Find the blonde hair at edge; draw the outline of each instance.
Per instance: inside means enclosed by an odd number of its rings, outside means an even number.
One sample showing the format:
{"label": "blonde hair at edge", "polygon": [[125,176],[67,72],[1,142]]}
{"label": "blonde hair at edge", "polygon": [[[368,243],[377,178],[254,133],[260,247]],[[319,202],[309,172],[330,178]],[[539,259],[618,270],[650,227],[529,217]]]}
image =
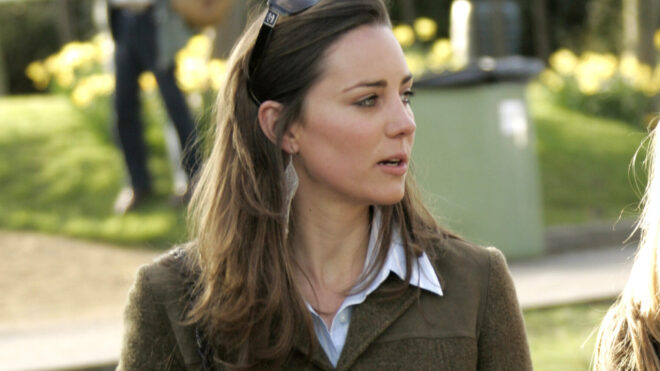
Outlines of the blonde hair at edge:
{"label": "blonde hair at edge", "polygon": [[660,308],[659,297],[660,279],[659,274],[660,222],[660,130],[657,126],[647,138],[648,150],[644,164],[648,172],[648,181],[642,202],[644,206],[637,227],[641,233],[639,246],[629,279],[621,295],[605,316],[599,329],[593,361],[594,370],[621,370],[660,371],[660,362],[653,343],[660,343]]}

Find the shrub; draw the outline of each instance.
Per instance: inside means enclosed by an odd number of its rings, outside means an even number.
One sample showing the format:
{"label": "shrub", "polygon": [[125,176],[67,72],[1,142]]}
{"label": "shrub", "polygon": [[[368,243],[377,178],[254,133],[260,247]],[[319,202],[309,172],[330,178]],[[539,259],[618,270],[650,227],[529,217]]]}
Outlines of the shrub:
{"label": "shrub", "polygon": [[[647,115],[653,114],[654,100],[660,92],[660,64],[652,66],[641,63],[633,56],[618,57],[612,54],[597,53],[588,51],[578,55],[567,49],[560,49],[551,56],[548,68],[541,73],[539,79],[555,101],[564,106],[589,114],[619,119],[634,125],[644,125],[649,121]],[[660,29],[656,34],[656,44],[660,52]]]}
{"label": "shrub", "polygon": [[[33,83],[35,88],[57,94],[66,94],[73,104],[88,116],[88,120],[98,134],[108,140],[108,124],[110,97],[114,90],[114,75],[108,71],[114,48],[114,44],[109,33],[102,33],[85,42],[72,42],[65,45],[57,52],[43,59],[31,62],[25,69],[25,73]],[[175,75],[181,88],[196,111],[201,114],[212,102],[216,92],[224,82],[225,70],[225,61],[218,59],[210,59],[212,44],[210,38],[202,34],[191,37],[186,46],[176,55],[177,67]],[[152,72],[145,72],[139,78],[139,84],[144,96],[148,102],[153,101],[157,92],[157,82]],[[162,105],[148,103],[148,107],[154,107],[158,110],[162,110]],[[151,116],[163,116],[163,112],[157,113],[146,113]]]}
{"label": "shrub", "polygon": [[[22,72],[32,60],[43,58],[58,50],[62,44],[61,36],[57,26],[57,12],[53,11],[56,6],[60,6],[59,2],[45,1],[26,1],[0,2],[0,43],[4,60],[10,93],[27,93],[35,90]],[[69,18],[74,23],[70,26],[73,38],[80,39],[89,38],[93,33],[92,11],[93,1],[68,1]]]}

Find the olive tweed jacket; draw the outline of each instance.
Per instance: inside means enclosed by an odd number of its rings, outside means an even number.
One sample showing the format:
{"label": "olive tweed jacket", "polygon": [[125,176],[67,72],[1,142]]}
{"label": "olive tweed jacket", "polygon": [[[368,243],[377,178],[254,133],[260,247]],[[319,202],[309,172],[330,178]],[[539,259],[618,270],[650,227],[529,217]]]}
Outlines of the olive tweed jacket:
{"label": "olive tweed jacket", "polygon": [[[445,295],[439,296],[411,287],[396,299],[384,299],[383,288],[396,283],[397,278],[394,274],[353,311],[346,342],[336,368],[344,370],[532,370],[531,361],[522,317],[511,278],[503,255],[497,249],[477,247],[462,241],[451,239],[431,258]],[[125,327],[124,340],[118,370],[202,370],[202,358],[194,326],[183,325],[181,320],[187,307],[185,271],[181,249],[177,249],[142,268],[130,293],[129,303],[125,311]],[[307,345],[299,343],[284,369],[327,370],[334,369],[320,346],[316,346],[309,363],[306,356]],[[222,366],[216,363],[215,370],[223,370]]]}

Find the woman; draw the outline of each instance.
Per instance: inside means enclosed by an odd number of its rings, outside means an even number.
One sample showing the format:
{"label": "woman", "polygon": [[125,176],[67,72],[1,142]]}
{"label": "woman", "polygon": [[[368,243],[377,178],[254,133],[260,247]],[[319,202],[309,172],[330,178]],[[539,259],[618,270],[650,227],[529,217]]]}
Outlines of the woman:
{"label": "woman", "polygon": [[126,311],[126,335],[119,369],[364,369],[531,370],[531,365],[522,317],[504,258],[497,250],[475,247],[439,227],[418,198],[412,178],[407,174],[416,126],[410,105],[412,79],[402,52],[391,31],[387,10],[382,0],[270,1],[264,24],[252,22],[232,53],[226,86],[218,101],[219,113],[214,142],[192,200],[194,242],[141,269]]}
{"label": "woman", "polygon": [[637,227],[641,232],[641,238],[629,279],[621,295],[605,316],[599,330],[594,357],[594,370],[660,370],[660,319],[660,303],[659,296],[660,284],[659,255],[660,241],[660,136],[657,128],[650,133],[646,164],[648,171],[648,183],[643,201],[644,207]]}

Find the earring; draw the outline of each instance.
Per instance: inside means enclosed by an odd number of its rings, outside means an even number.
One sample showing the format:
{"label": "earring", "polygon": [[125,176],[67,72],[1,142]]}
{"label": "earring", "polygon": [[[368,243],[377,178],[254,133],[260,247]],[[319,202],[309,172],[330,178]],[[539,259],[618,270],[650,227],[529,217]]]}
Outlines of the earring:
{"label": "earring", "polygon": [[291,155],[294,155],[298,153],[298,149],[296,145],[290,144],[289,147],[289,151]]}

